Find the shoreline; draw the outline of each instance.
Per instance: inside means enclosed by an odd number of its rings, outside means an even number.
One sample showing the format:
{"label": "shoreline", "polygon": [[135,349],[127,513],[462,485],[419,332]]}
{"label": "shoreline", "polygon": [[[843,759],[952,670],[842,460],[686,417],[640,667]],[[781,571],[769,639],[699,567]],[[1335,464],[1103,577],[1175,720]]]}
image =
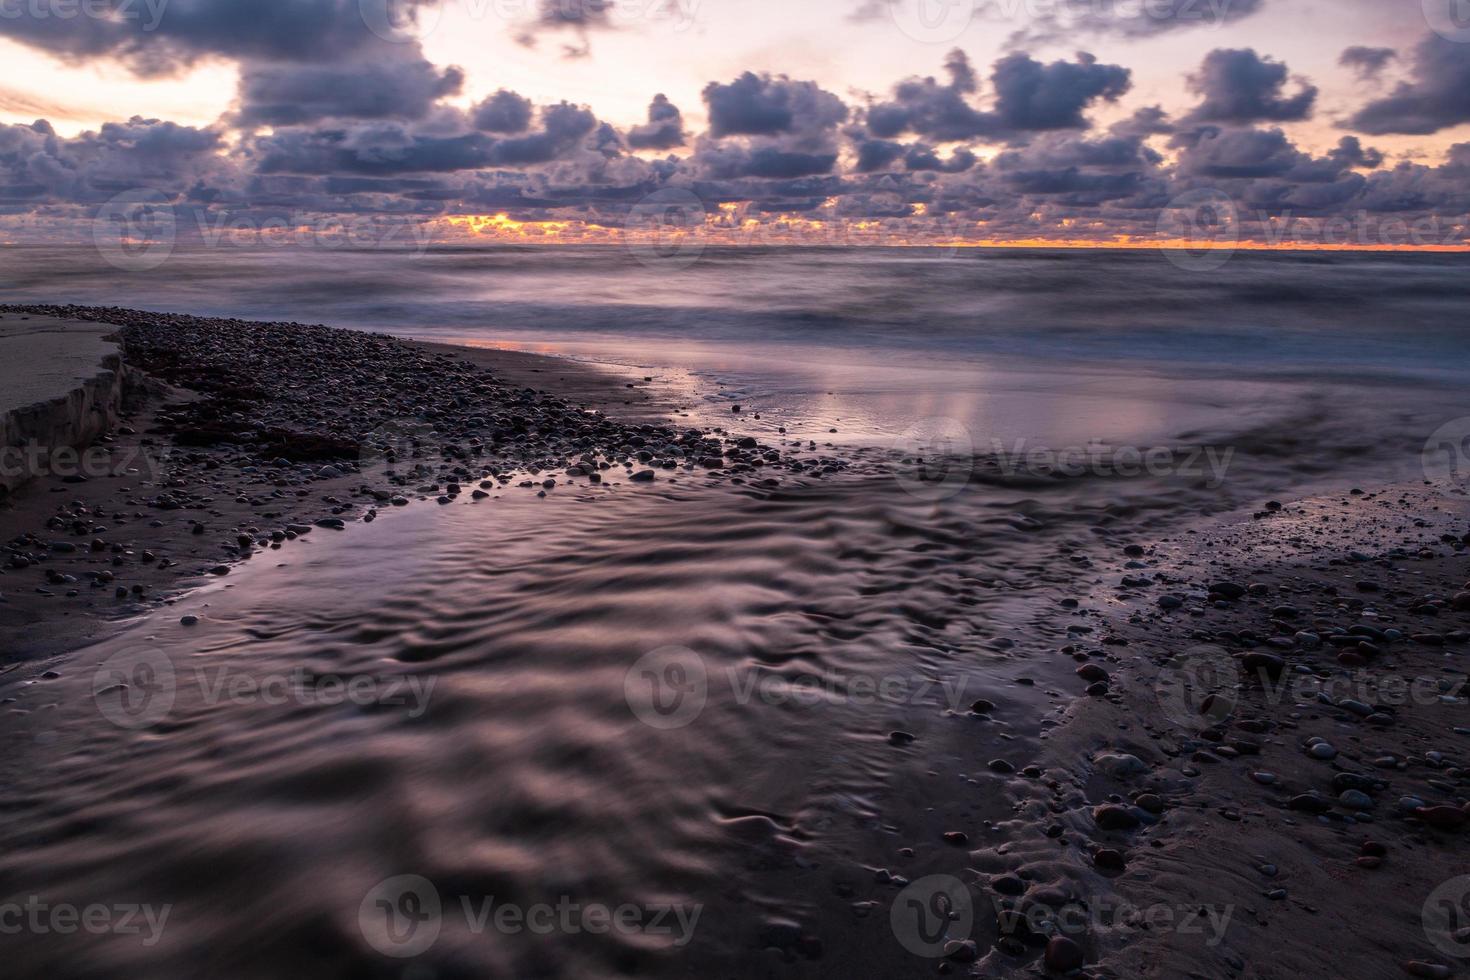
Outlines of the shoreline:
{"label": "shoreline", "polygon": [[[1091,521],[1096,539],[1072,548],[1072,578],[1043,567],[1026,606],[1040,629],[993,622],[996,659],[1021,675],[971,706],[933,716],[912,704],[899,716],[873,717],[892,788],[925,785],[901,763],[980,789],[919,790],[923,809],[883,816],[892,834],[841,904],[872,904],[880,929],[914,886],[941,875],[974,901],[974,928],[926,954],[949,970],[1093,970],[1097,976],[1315,974],[1348,953],[1362,972],[1337,967],[1344,976],[1453,977],[1454,958],[1425,933],[1419,910],[1439,883],[1451,880],[1470,821],[1470,718],[1465,681],[1470,605],[1470,500],[1411,485],[1369,486],[1144,530]],[[334,399],[341,374],[305,359],[273,381],[252,361],[235,371],[201,370],[210,358],[171,359],[175,329],[316,339],[304,347],[271,349],[269,359],[330,355],[344,331],[169,317],[139,326],[159,378],[198,380],[130,419],[109,445],[111,457],[185,435],[149,488],[134,474],[42,487],[26,502],[33,517],[58,500],[112,495],[88,505],[86,529],[64,524],[42,540],[77,542],[0,578],[0,592],[50,570],[78,569],[75,600],[56,594],[0,605],[0,617],[30,609],[51,634],[20,666],[81,648],[127,626],[123,619],[86,618],[88,607],[139,617],[175,601],[167,589],[227,578],[237,563],[311,546],[314,538],[415,502],[514,494],[526,522],[538,496],[572,492],[585,501],[632,486],[635,471],[689,489],[732,484],[755,496],[793,476],[842,467],[715,430],[698,432],[595,415],[629,401],[627,382],[595,367],[517,352],[457,348],[359,335],[364,374],[391,381],[397,363],[435,380],[405,389],[425,418],[454,436],[442,444],[409,427],[326,476],[322,459],[281,467],[234,442],[194,445],[240,412],[200,407],[242,404],[332,450],[355,413],[392,416],[393,384],[363,384]],[[941,503],[892,524],[885,513],[868,533],[893,539],[917,526],[914,571],[860,594],[898,597],[898,579],[940,577],[944,548],[983,550]],[[788,963],[816,952],[826,965],[912,967],[917,961],[863,948],[853,927],[835,916],[793,942],[782,924],[776,946]],[[1009,581],[961,576],[944,605],[902,600],[918,656],[951,657],[947,618]],[[817,522],[833,524],[841,572],[881,569],[874,542],[833,499],[860,507],[867,484],[846,497],[803,502]],[[86,670],[83,657],[57,661],[58,688],[7,683],[25,712]],[[832,610],[817,602],[819,617],[846,630],[851,598],[838,582]],[[114,598],[82,577],[88,569],[114,575],[104,586],[144,585],[143,594]],[[685,500],[695,518],[711,524],[724,515],[720,499]],[[77,611],[72,631],[46,615],[71,600]],[[1021,536],[1043,525],[1015,515],[997,518]],[[641,389],[640,411],[663,406],[656,390]],[[144,539],[166,541],[172,551],[140,556]],[[1166,911],[1172,920],[1154,929],[1138,910]],[[491,416],[483,426],[452,427],[477,411]],[[558,394],[525,394],[544,378]],[[808,879],[776,877],[771,892]],[[486,480],[455,473],[485,465]],[[309,380],[321,401],[300,395]]]}
{"label": "shoreline", "polygon": [[405,340],[357,331],[100,308],[10,305],[0,312],[115,325],[131,371],[144,376],[153,396],[133,406],[70,472],[36,475],[0,508],[0,629],[16,633],[45,625],[45,636],[12,646],[9,658],[34,659],[92,642],[229,568],[313,532],[329,533],[415,500],[485,499],[511,490],[545,494],[556,485],[584,480],[605,490],[684,478],[780,483],[771,475],[793,464],[789,451],[730,436],[721,429],[674,428],[680,404],[645,377],[630,380],[602,367],[536,354]]}

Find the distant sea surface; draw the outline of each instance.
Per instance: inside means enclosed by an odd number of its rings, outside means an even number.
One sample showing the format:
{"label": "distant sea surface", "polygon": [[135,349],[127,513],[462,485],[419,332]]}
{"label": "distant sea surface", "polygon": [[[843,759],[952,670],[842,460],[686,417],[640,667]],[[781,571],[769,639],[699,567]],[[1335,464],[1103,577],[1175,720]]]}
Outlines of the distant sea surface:
{"label": "distant sea surface", "polygon": [[[712,412],[735,400],[769,428],[834,442],[886,444],[923,419],[957,420],[978,445],[1082,446],[1095,441],[1149,445],[1183,438],[1229,440],[1247,430],[1304,439],[1296,452],[1334,455],[1350,443],[1412,451],[1439,423],[1466,412],[1461,395],[1470,365],[1470,256],[1449,254],[1281,252],[1207,256],[1209,269],[1150,250],[716,248],[671,259],[617,247],[442,248],[425,252],[180,246],[158,269],[119,271],[91,247],[0,248],[0,295],[4,300],[114,305],[205,315],[312,322],[460,343],[508,347],[610,362],[690,380]],[[1354,449],[1360,463],[1380,454]]]}

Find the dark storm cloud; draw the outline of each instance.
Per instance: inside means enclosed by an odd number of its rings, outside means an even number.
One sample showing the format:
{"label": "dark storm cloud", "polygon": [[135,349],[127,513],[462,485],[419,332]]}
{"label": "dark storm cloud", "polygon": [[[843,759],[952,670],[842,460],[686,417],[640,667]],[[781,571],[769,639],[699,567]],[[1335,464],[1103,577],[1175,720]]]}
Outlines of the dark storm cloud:
{"label": "dark storm cloud", "polygon": [[856,167],[859,173],[868,173],[888,169],[905,154],[905,144],[884,140],[865,140],[858,145]]}
{"label": "dark storm cloud", "polygon": [[473,124],[477,129],[488,132],[512,134],[522,133],[529,128],[533,111],[532,101],[512,91],[501,89],[474,107],[472,111]]}
{"label": "dark storm cloud", "polygon": [[681,111],[662,94],[657,94],[649,106],[647,123],[632,127],[627,134],[628,145],[635,149],[667,150],[684,145],[686,139]]}
{"label": "dark storm cloud", "polygon": [[[91,0],[111,11],[111,16],[59,17],[45,5],[13,4],[7,7],[18,15],[0,18],[0,35],[74,61],[112,55],[143,75],[169,74],[205,56],[215,55],[239,59],[320,63],[337,60],[379,40],[368,27],[358,0]],[[411,12],[438,0],[392,0],[396,9]],[[367,4],[384,4],[390,0],[362,0]]]}
{"label": "dark storm cloud", "polygon": [[62,139],[44,120],[28,126],[0,126],[0,182],[7,190],[4,196],[82,202],[99,202],[132,187],[156,187],[174,197],[206,176],[228,170],[230,165],[216,154],[224,142],[219,131],[182,126],[169,122],[135,117],[124,123],[110,123],[72,139]]}
{"label": "dark storm cloud", "polygon": [[1402,82],[1386,97],[1369,103],[1352,118],[1349,127],[1373,135],[1390,134],[1428,135],[1470,121],[1470,44],[1458,43],[1436,35],[1429,35],[1415,50],[1410,81]]}
{"label": "dark storm cloud", "polygon": [[695,158],[703,175],[714,180],[728,180],[751,177],[777,179],[785,179],[826,174],[831,172],[837,160],[837,152],[811,153],[785,149],[778,145],[746,145],[741,143],[709,141],[699,146]]}
{"label": "dark storm cloud", "polygon": [[847,118],[848,109],[841,99],[810,81],[794,81],[785,76],[760,75],[747,71],[730,84],[710,83],[703,91],[710,122],[710,135],[717,138],[732,135],[771,135],[806,132],[834,127]]}
{"label": "dark storm cloud", "polygon": [[1339,58],[1339,64],[1354,71],[1360,80],[1377,80],[1391,61],[1398,57],[1394,48],[1381,47],[1351,46],[1343,51]]}
{"label": "dark storm cloud", "polygon": [[977,159],[974,153],[963,147],[954,150],[947,159],[941,159],[933,148],[921,143],[917,143],[909,147],[904,155],[904,164],[906,169],[911,172],[933,171],[943,173],[963,173],[975,166]]}
{"label": "dark storm cloud", "polygon": [[1289,70],[1285,64],[1261,57],[1253,49],[1216,49],[1207,55],[1199,71],[1190,77],[1189,88],[1203,99],[1186,119],[1191,122],[1242,124],[1304,120],[1311,115],[1318,90],[1304,80],[1298,81],[1298,89],[1292,96],[1284,92]]}
{"label": "dark storm cloud", "polygon": [[417,119],[425,117],[439,100],[462,91],[464,71],[454,66],[441,70],[419,57],[395,57],[402,49],[385,45],[387,56],[326,65],[274,64],[248,64],[241,71],[239,95],[240,106],[235,119],[243,127],[299,125],[334,118],[379,119]]}
{"label": "dark storm cloud", "polygon": [[1045,65],[1021,53],[1008,56],[995,63],[989,80],[995,93],[994,106],[989,112],[975,108],[968,99],[978,86],[969,62],[962,52],[954,51],[945,64],[951,81],[944,85],[932,77],[906,80],[894,88],[892,100],[869,107],[865,118],[872,135],[887,139],[909,132],[943,143],[976,139],[1007,140],[1029,133],[1063,129],[1083,129],[1089,125],[1082,112],[1099,100],[1115,101],[1130,88],[1130,72],[1123,66],[1099,64],[1091,55],[1080,54],[1075,62],[1056,61]]}
{"label": "dark storm cloud", "polygon": [[1384,154],[1376,149],[1363,147],[1359,139],[1353,136],[1343,136],[1337,146],[1329,153],[1329,157],[1348,168],[1376,169],[1384,163]]}
{"label": "dark storm cloud", "polygon": [[441,135],[412,131],[399,124],[323,130],[285,129],[257,139],[251,149],[260,174],[347,175],[389,176],[419,173],[446,173],[502,167],[516,168],[548,163],[581,149],[584,139],[597,129],[597,120],[588,109],[563,103],[541,109],[540,131],[500,139],[478,131]]}

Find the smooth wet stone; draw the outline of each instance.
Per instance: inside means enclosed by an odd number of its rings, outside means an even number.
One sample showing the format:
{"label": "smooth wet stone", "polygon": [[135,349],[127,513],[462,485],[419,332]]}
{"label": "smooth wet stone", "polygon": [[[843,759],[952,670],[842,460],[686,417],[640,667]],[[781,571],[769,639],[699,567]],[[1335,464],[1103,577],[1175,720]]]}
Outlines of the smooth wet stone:
{"label": "smooth wet stone", "polygon": [[1104,830],[1131,830],[1137,828],[1140,822],[1137,816],[1128,808],[1114,804],[1105,804],[1093,808],[1093,819],[1097,826]]}
{"label": "smooth wet stone", "polygon": [[1308,747],[1307,754],[1315,759],[1323,761],[1329,761],[1335,758],[1338,753],[1337,749],[1328,743],[1324,742],[1319,742]]}
{"label": "smooth wet stone", "polygon": [[1043,958],[1046,969],[1055,973],[1065,973],[1079,969],[1085,964],[1085,953],[1081,946],[1067,936],[1054,936],[1049,940]]}
{"label": "smooth wet stone", "polygon": [[1105,753],[1095,758],[1095,764],[1097,768],[1115,779],[1124,779],[1147,772],[1149,767],[1140,759],[1133,755],[1121,753]]}

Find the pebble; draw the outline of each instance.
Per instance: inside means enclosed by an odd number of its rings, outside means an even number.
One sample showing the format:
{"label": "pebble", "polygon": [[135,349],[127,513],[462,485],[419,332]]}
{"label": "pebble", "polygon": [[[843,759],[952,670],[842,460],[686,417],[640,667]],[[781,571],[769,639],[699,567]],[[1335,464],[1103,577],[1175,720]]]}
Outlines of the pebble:
{"label": "pebble", "polygon": [[1085,953],[1081,946],[1067,936],[1054,936],[1048,941],[1043,959],[1046,969],[1055,973],[1065,973],[1079,969],[1085,964]]}

